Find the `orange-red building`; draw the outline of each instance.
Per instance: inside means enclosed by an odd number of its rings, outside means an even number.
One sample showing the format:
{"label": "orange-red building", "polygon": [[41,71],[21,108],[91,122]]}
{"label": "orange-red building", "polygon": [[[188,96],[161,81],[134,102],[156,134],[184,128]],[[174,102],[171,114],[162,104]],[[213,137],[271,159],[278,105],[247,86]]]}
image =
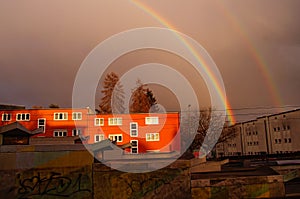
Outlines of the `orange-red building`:
{"label": "orange-red building", "polygon": [[[94,114],[89,108],[79,109],[69,109],[60,108],[56,109],[29,109],[7,110],[0,110],[0,127],[2,127],[17,122],[29,131],[34,131],[39,128],[39,133],[31,135],[33,140],[36,137],[66,137],[77,136],[79,135],[85,138],[84,141],[85,144],[92,144],[106,139],[110,139],[118,145],[131,144],[131,148],[126,149],[127,152],[132,153],[157,152],[163,152],[180,151],[179,117],[179,113],[159,113],[151,114],[147,113],[127,114],[111,115],[113,114]],[[0,136],[3,136],[4,134],[0,132]]]}

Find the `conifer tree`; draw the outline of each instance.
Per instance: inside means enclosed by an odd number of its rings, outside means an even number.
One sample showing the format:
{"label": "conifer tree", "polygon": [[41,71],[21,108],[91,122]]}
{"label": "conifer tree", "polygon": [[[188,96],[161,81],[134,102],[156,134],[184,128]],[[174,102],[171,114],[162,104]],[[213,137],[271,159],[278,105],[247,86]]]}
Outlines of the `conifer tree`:
{"label": "conifer tree", "polygon": [[113,72],[112,72],[108,74],[107,74],[104,80],[103,85],[103,90],[100,92],[104,95],[101,99],[98,112],[101,113],[105,114],[110,113],[124,113],[125,108],[124,107],[124,94],[123,87],[119,81],[119,79],[118,75]]}
{"label": "conifer tree", "polygon": [[146,94],[148,98],[149,104],[150,102],[151,112],[155,112],[155,113],[159,112],[159,106],[158,108],[157,103],[156,98],[155,98],[153,93],[152,90],[151,91],[148,87],[146,93]]}

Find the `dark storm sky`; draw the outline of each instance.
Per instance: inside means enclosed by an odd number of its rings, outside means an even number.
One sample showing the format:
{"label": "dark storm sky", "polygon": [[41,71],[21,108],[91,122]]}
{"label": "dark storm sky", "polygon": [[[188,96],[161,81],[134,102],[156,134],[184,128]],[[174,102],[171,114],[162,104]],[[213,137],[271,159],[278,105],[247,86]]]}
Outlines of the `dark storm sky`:
{"label": "dark storm sky", "polygon": [[[238,1],[228,0],[224,1],[198,0],[184,1],[176,0],[152,1],[148,0],[139,2],[153,10],[177,30],[193,38],[201,44],[211,56],[217,65],[222,75],[229,100],[233,108],[262,107],[275,107],[294,108],[300,105],[300,23],[299,0],[264,0]],[[51,103],[56,103],[63,107],[71,107],[73,85],[76,74],[81,64],[90,51],[102,41],[115,34],[129,29],[152,26],[159,27],[165,27],[160,22],[137,6],[134,1],[108,0],[87,1],[73,0],[29,0],[23,1],[9,0],[0,0],[0,64],[1,68],[0,77],[0,103],[21,104],[30,107],[34,105],[47,106]],[[272,81],[267,80],[253,54],[260,57]],[[274,99],[274,91],[280,99]],[[276,90],[269,90],[271,84]],[[157,97],[164,102],[164,96]],[[130,62],[124,65],[130,67]],[[281,104],[275,103],[281,100]]]}

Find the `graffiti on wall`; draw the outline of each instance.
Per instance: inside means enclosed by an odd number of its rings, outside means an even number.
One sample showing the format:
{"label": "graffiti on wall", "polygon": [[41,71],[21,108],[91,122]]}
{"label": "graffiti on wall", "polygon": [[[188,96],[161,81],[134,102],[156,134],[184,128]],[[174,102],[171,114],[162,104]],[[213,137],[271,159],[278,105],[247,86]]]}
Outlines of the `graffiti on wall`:
{"label": "graffiti on wall", "polygon": [[45,196],[53,196],[53,198],[62,197],[68,197],[82,195],[91,195],[91,187],[90,178],[88,175],[80,173],[76,173],[72,175],[64,175],[58,172],[51,172],[45,175],[37,171],[37,174],[30,177],[22,177],[20,173],[17,176],[18,189],[17,190],[18,198],[22,199],[25,198],[31,198]]}

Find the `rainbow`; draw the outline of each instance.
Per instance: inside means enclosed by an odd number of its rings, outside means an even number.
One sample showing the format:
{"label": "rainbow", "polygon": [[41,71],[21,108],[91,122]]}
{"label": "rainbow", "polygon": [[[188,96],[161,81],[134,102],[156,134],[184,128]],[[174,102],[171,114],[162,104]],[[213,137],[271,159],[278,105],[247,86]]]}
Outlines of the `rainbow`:
{"label": "rainbow", "polygon": [[[210,69],[207,65],[204,60],[200,58],[192,47],[186,42],[184,38],[182,38],[178,33],[178,38],[182,41],[197,59],[200,63],[205,63],[201,65],[203,65],[205,71],[212,81],[218,93],[223,101],[226,108],[227,116],[230,123],[231,124],[237,123],[236,122],[233,112],[233,109],[232,109],[230,104],[219,82]],[[154,18],[163,25],[168,28],[176,31],[176,27],[169,22],[158,13],[150,7],[138,1],[131,1],[134,5],[141,9]]]}
{"label": "rainbow", "polygon": [[242,26],[244,25],[238,19],[238,18],[233,16],[230,11],[226,6],[224,2],[220,1],[219,0],[217,4],[216,2],[216,6],[219,10],[224,16],[231,24],[234,29],[240,36],[241,37],[244,44],[247,48],[246,48],[249,52],[249,53],[257,65],[265,81],[265,83],[273,101],[273,103],[276,107],[280,107],[284,104],[277,89],[275,88],[277,87],[275,82],[272,77],[270,71],[267,66],[268,65],[259,52],[259,50],[254,46],[254,42],[251,42],[251,38],[247,33],[246,28]]}

